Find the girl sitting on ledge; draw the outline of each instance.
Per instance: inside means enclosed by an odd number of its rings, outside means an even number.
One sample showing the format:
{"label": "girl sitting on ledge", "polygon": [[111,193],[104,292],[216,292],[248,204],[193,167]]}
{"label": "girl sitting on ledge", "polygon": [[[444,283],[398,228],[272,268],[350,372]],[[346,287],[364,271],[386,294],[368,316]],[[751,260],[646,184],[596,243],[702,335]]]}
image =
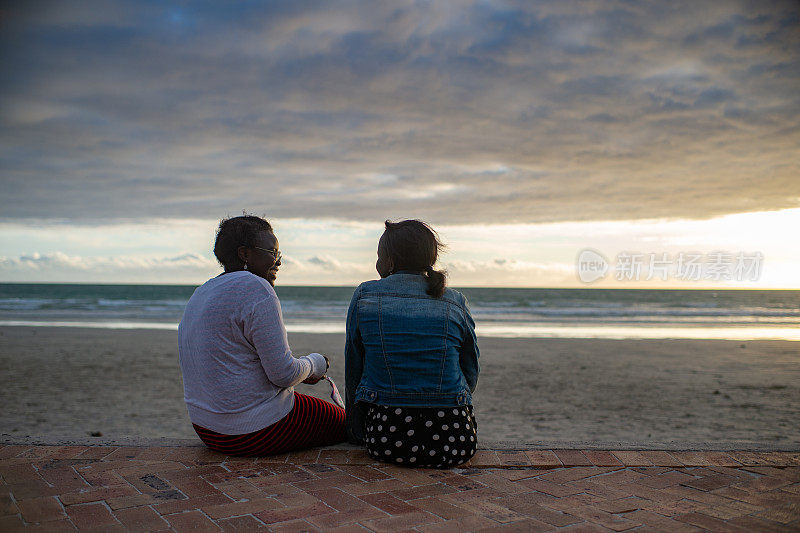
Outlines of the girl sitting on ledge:
{"label": "girl sitting on ledge", "polygon": [[355,291],[348,311],[345,353],[347,428],[350,442],[364,445],[373,458],[402,465],[444,468],[465,463],[475,454],[477,443],[477,429],[472,407],[472,395],[479,375],[478,350],[473,321],[464,295],[446,286],[445,274],[433,268],[442,245],[431,228],[419,220],[407,220],[395,223],[385,221],[385,231],[379,241],[376,268],[382,279],[363,283]]}

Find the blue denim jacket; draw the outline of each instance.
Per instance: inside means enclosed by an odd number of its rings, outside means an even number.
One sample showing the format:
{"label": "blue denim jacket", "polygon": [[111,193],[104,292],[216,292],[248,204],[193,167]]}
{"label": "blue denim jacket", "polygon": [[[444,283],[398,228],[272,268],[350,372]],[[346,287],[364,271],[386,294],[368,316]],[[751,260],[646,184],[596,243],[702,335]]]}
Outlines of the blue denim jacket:
{"label": "blue denim jacket", "polygon": [[345,355],[347,428],[350,442],[362,443],[365,404],[424,407],[470,405],[480,369],[478,362],[479,353],[475,332],[475,325],[469,311],[465,297],[449,287],[440,299],[426,294],[427,285],[425,277],[418,273],[402,271],[382,279],[363,283],[355,291],[348,311]]}

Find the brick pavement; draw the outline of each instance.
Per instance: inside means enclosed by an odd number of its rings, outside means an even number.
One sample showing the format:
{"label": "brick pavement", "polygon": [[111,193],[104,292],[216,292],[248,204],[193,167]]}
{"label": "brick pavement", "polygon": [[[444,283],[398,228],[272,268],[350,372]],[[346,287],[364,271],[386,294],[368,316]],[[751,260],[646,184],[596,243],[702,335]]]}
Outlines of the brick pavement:
{"label": "brick pavement", "polygon": [[373,462],[364,452],[350,448],[327,448],[263,458],[230,458],[198,447],[53,446],[0,445],[0,531],[191,531],[459,531],[688,531],[800,531],[800,452],[553,450],[481,450],[468,465],[450,470],[408,469]]}

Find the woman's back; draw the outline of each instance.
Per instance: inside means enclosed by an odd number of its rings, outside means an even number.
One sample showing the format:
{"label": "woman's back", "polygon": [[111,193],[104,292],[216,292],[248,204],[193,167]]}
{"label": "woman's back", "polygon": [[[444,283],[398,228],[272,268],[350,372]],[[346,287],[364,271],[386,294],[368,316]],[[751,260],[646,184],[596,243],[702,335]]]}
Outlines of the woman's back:
{"label": "woman's back", "polygon": [[[354,296],[355,305],[349,326],[358,330],[364,353],[364,375],[357,397],[372,402],[389,402],[393,405],[421,406],[460,405],[471,403],[471,394],[477,379],[477,358],[474,327],[463,296],[455,290],[447,289],[441,297],[428,296],[426,280],[420,273],[399,272],[383,279],[364,283],[358,288]],[[468,368],[462,368],[462,360]]]}

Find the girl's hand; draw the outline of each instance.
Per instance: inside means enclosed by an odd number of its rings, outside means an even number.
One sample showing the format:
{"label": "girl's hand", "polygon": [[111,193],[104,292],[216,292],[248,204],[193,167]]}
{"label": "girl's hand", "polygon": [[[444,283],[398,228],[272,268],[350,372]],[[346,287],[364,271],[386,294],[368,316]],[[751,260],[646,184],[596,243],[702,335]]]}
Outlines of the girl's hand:
{"label": "girl's hand", "polygon": [[309,376],[309,377],[305,379],[305,380],[301,382],[305,384],[313,385],[317,384],[319,381],[323,379],[323,377],[317,377]]}

